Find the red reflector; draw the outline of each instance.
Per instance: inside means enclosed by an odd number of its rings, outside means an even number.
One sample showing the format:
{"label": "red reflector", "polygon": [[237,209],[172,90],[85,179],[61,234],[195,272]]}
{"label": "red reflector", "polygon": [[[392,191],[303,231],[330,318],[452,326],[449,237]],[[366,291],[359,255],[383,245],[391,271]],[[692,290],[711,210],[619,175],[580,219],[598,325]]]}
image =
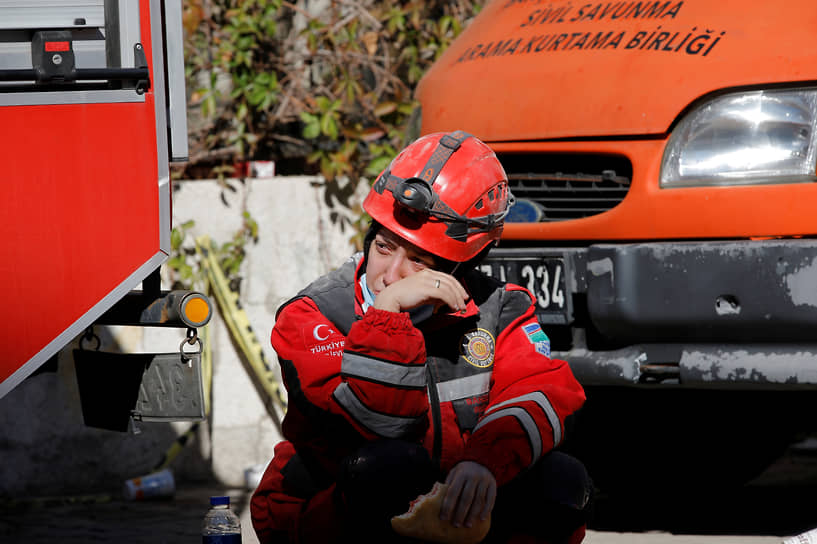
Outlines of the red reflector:
{"label": "red reflector", "polygon": [[69,51],[70,47],[70,42],[66,41],[56,41],[54,42],[45,42],[45,51],[48,52],[65,51]]}

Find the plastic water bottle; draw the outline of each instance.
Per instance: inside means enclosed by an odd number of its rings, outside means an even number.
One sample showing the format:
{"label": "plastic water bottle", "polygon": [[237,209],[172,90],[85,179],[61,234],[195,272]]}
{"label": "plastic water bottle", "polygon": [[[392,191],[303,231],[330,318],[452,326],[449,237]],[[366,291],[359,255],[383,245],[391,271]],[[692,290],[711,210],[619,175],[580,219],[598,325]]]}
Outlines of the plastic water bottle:
{"label": "plastic water bottle", "polygon": [[241,536],[240,519],[230,508],[230,498],[227,496],[214,496],[209,499],[211,507],[205,515],[202,528],[202,544],[241,544]]}

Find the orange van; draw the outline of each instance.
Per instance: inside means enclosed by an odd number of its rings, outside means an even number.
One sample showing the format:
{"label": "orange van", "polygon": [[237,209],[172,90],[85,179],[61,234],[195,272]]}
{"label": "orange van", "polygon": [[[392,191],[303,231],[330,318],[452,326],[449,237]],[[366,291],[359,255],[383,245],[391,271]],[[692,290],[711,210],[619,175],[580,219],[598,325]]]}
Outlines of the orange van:
{"label": "orange van", "polygon": [[497,0],[489,3],[434,65],[418,86],[423,133],[463,128],[491,145],[504,165],[516,200],[500,244],[483,267],[486,272],[528,287],[539,297],[539,318],[550,338],[554,356],[568,361],[589,397],[564,446],[584,459],[601,487],[622,490],[657,484],[663,488],[709,482],[741,484],[760,472],[794,441],[814,430],[817,383],[817,124],[817,1],[749,2],[742,0],[626,1]]}

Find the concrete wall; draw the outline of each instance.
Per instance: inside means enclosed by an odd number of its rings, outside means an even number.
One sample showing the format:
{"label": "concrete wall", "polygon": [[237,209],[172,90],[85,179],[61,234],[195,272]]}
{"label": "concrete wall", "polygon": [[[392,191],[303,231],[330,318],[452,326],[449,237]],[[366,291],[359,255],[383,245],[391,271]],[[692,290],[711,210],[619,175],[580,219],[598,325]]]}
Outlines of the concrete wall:
{"label": "concrete wall", "polygon": [[[250,245],[242,269],[241,302],[270,362],[277,368],[277,360],[268,342],[276,308],[314,278],[341,264],[353,251],[349,227],[342,228],[340,218],[354,219],[352,212],[326,197],[325,183],[317,177],[276,177],[266,179],[228,180],[227,187],[215,181],[180,182],[174,186],[173,205],[174,226],[194,219],[188,246],[196,235],[208,234],[217,244],[229,241],[240,226],[245,208],[259,224],[259,242]],[[140,423],[138,434],[97,429],[84,426],[71,350],[77,347],[77,340],[60,353],[56,370],[32,375],[0,401],[0,496],[66,495],[119,490],[124,480],[148,473],[161,459],[178,435],[190,428],[190,423]],[[239,356],[218,310],[209,327],[214,369],[211,415],[171,466],[180,486],[187,480],[214,480],[229,486],[244,486],[246,468],[267,464],[280,435]],[[134,352],[177,352],[184,329],[97,327],[103,350]],[[366,190],[363,183],[362,192],[354,198],[359,204]]]}

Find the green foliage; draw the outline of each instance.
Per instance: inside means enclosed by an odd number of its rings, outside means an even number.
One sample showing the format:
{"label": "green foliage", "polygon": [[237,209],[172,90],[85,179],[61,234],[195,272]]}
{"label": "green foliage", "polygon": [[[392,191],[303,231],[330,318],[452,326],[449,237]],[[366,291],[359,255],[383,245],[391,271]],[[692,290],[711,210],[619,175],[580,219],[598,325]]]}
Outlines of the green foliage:
{"label": "green foliage", "polygon": [[189,232],[195,225],[194,221],[190,220],[172,229],[171,234],[171,256],[167,262],[167,268],[172,276],[172,283],[189,288],[200,279],[196,274],[192,266],[188,261],[189,256],[185,249],[184,245]]}
{"label": "green foliage", "polygon": [[[369,0],[330,0],[316,13],[308,13],[301,4],[281,0],[185,0],[186,55],[190,98],[191,160],[180,177],[225,176],[234,162],[256,158],[276,161],[282,174],[321,173],[330,185],[345,177],[354,187],[363,179],[371,181],[405,143],[405,135],[416,104],[411,92],[421,77],[479,9],[480,0],[427,0],[388,2]],[[336,196],[350,195],[355,192],[335,190]]]}
{"label": "green foliage", "polygon": [[[171,229],[171,255],[166,264],[173,289],[202,289],[206,283],[203,270],[199,262],[195,247],[195,243],[192,239],[192,230],[195,225],[195,221],[191,220]],[[245,257],[248,244],[258,242],[258,225],[248,211],[242,211],[242,224],[229,241],[222,244],[213,243],[212,250],[232,289],[238,292],[241,280],[240,269]]]}
{"label": "green foliage", "polygon": [[[425,72],[477,12],[483,0],[427,0],[383,2],[372,0],[328,0],[316,14],[302,8],[305,3],[282,0],[184,0],[185,52],[189,97],[190,162],[174,170],[174,178],[218,178],[225,190],[231,189],[225,179],[235,174],[234,164],[251,159],[274,160],[280,174],[322,174],[327,181],[324,198],[328,206],[351,208],[351,214],[332,211],[331,220],[350,232],[350,241],[360,248],[369,217],[351,199],[361,182],[372,182],[406,142],[406,133],[418,133],[414,88]],[[188,237],[193,226],[192,220],[172,229],[172,253],[167,266],[173,284],[179,288],[200,285],[204,278]],[[238,290],[241,266],[248,245],[258,239],[258,226],[245,210],[241,227],[228,242],[212,247],[233,288]]]}
{"label": "green foliage", "polygon": [[246,210],[242,214],[243,221],[242,225],[234,234],[231,240],[219,246],[215,246],[216,257],[226,277],[236,292],[240,279],[239,273],[241,265],[246,255],[246,246],[250,243],[255,243],[258,239],[258,227],[257,223]]}

